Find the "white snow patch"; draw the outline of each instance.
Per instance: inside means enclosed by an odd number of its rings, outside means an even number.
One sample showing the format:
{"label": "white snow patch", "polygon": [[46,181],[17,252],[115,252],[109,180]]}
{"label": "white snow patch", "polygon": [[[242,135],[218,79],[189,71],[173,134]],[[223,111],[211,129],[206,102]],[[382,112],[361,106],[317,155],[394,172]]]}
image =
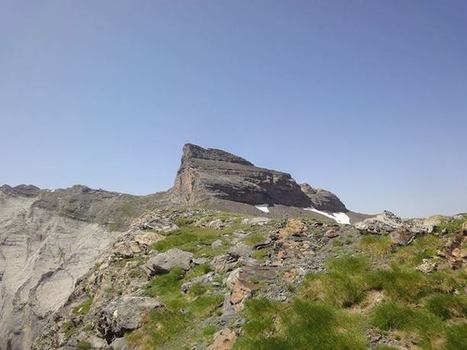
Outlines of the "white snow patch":
{"label": "white snow patch", "polygon": [[304,208],[304,210],[311,211],[312,211],[330,218],[334,220],[338,223],[343,224],[350,224],[350,219],[345,213],[341,212],[333,213],[329,213],[315,209],[316,208]]}
{"label": "white snow patch", "polygon": [[265,213],[269,213],[269,208],[267,204],[262,204],[254,206],[259,210]]}

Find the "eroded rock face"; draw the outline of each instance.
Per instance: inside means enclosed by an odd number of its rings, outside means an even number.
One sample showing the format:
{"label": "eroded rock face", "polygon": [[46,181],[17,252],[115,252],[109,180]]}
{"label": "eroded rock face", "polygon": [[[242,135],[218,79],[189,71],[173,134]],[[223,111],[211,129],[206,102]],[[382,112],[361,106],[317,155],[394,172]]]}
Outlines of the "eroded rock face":
{"label": "eroded rock face", "polygon": [[0,349],[29,349],[32,341],[39,333],[42,326],[50,315],[63,305],[74,289],[76,281],[92,267],[96,259],[114,241],[114,236],[102,226],[95,223],[74,219],[40,207],[36,205],[41,193],[32,187],[23,186],[19,189],[3,187],[0,193],[0,277],[0,339]]}
{"label": "eroded rock face", "polygon": [[310,199],[313,207],[319,210],[333,212],[347,212],[348,210],[338,197],[333,193],[329,191],[323,189],[317,188],[313,188],[309,185],[305,183],[300,185],[302,190]]}
{"label": "eroded rock face", "polygon": [[311,201],[289,174],[277,171],[256,167],[247,160],[224,151],[213,149],[207,149],[191,144],[184,145],[181,167],[178,172],[172,192],[174,200],[189,204],[194,204],[212,198],[216,198],[255,205],[260,204],[280,204],[288,206],[307,207],[311,205]]}

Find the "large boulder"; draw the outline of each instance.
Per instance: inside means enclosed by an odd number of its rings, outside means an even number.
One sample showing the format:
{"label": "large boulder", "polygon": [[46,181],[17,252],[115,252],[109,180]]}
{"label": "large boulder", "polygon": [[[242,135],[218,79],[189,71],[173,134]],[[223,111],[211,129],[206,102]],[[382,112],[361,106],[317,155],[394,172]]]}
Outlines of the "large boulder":
{"label": "large boulder", "polygon": [[177,248],[173,248],[163,253],[158,253],[147,261],[143,266],[143,268],[148,275],[152,276],[169,272],[173,268],[178,267],[186,270],[190,269],[192,262],[193,258],[193,254],[189,252],[184,251]]}
{"label": "large boulder", "polygon": [[154,309],[162,307],[161,302],[153,298],[136,296],[124,296],[108,304],[100,313],[98,321],[98,330],[105,338],[109,344],[116,338],[122,337],[125,332],[139,328],[145,314]]}

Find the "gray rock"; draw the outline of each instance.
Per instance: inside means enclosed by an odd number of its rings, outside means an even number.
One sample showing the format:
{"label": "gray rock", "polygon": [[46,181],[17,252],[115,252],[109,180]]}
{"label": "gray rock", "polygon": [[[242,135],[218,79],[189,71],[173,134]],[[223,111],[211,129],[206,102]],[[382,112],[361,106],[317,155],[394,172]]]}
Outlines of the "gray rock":
{"label": "gray rock", "polygon": [[219,240],[215,240],[214,243],[213,241],[211,245],[212,249],[216,249],[222,247],[223,243],[222,240],[218,239]]}
{"label": "gray rock", "polygon": [[183,149],[182,163],[177,175],[172,194],[174,199],[183,203],[195,204],[213,197],[238,202],[250,204],[281,204],[289,206],[306,207],[310,206],[311,201],[307,195],[303,193],[300,187],[289,174],[257,167],[245,159],[224,151],[215,149],[207,149],[191,144],[186,144]]}
{"label": "gray rock", "polygon": [[251,253],[253,248],[243,243],[237,243],[236,245],[230,248],[229,253],[232,257],[237,258],[237,259],[241,257],[248,257]]}
{"label": "gray rock", "polygon": [[246,218],[242,220],[242,224],[247,225],[257,225],[262,226],[268,224],[271,220],[271,219],[264,217],[254,217],[252,218]]}
{"label": "gray rock", "polygon": [[403,228],[404,225],[402,219],[394,214],[388,211],[384,211],[383,213],[375,216],[376,217],[369,218],[355,224],[355,227],[360,230],[370,233],[379,234],[388,233],[393,231],[396,229]]}
{"label": "gray rock", "polygon": [[126,332],[140,327],[142,319],[147,312],[163,306],[157,299],[147,297],[131,296],[125,296],[110,303],[100,312],[97,326],[100,333],[104,336],[108,343],[110,343],[116,338],[122,337]]}
{"label": "gray rock", "polygon": [[181,289],[182,293],[188,293],[192,286],[193,286],[197,284],[208,284],[213,282],[215,276],[215,272],[210,272],[208,273],[197,277],[189,281],[182,284]]}
{"label": "gray rock", "polygon": [[416,233],[403,229],[399,229],[393,231],[389,234],[393,242],[399,245],[404,245],[404,246],[409,244],[412,242],[416,235]]}
{"label": "gray rock", "polygon": [[164,253],[158,253],[153,257],[148,260],[143,266],[144,271],[150,276],[152,276],[169,272],[173,267],[179,267],[185,270],[190,269],[193,257],[192,253],[181,250],[177,248],[173,248]]}
{"label": "gray rock", "polygon": [[309,185],[305,183],[300,185],[303,192],[310,198],[313,208],[323,211],[336,212],[346,212],[348,211],[344,204],[336,195],[329,191],[323,189],[317,188],[313,188]]}
{"label": "gray rock", "polygon": [[130,348],[125,338],[123,337],[119,338],[116,338],[110,345],[111,349],[116,350],[129,350]]}
{"label": "gray rock", "polygon": [[21,187],[6,191],[4,185],[0,191],[0,349],[30,349],[33,341],[41,332],[41,328],[46,324],[50,316],[60,308],[68,299],[75,287],[76,282],[94,266],[95,262],[112,244],[118,236],[107,231],[105,227],[94,222],[95,217],[101,209],[96,202],[101,202],[102,193],[98,193],[92,201],[89,197],[89,203],[96,206],[76,210],[80,213],[80,219],[72,218],[67,198],[69,192],[62,190],[63,202],[57,201],[56,209],[47,209],[37,204],[44,197],[54,196],[54,192],[39,191],[34,187]]}
{"label": "gray rock", "polygon": [[423,259],[421,264],[416,267],[416,270],[420,271],[427,274],[432,272],[436,270],[437,268],[437,264],[436,262],[429,259]]}

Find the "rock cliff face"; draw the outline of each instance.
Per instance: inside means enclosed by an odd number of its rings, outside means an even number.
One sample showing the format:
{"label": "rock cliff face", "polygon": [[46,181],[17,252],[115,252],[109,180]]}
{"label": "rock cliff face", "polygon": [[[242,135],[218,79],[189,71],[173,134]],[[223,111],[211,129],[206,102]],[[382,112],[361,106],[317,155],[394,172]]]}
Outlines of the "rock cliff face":
{"label": "rock cliff face", "polygon": [[224,151],[213,149],[207,149],[191,144],[184,145],[182,160],[172,192],[174,199],[186,204],[195,204],[210,199],[215,198],[254,205],[263,204],[274,205],[274,204],[304,208],[312,206],[319,210],[340,211],[347,211],[343,203],[333,193],[323,190],[315,190],[308,185],[301,186],[287,173],[257,167],[250,162],[242,158]]}
{"label": "rock cliff face", "polygon": [[98,190],[92,190],[83,186],[75,186],[69,189],[52,191],[41,190],[34,186],[24,186],[11,187],[7,185],[0,187],[0,349],[29,349],[32,341],[38,334],[48,317],[64,303],[74,289],[76,281],[94,265],[96,260],[115,240],[119,233],[110,231],[125,229],[134,215],[140,214],[145,203],[151,201],[146,197],[136,197]]}

